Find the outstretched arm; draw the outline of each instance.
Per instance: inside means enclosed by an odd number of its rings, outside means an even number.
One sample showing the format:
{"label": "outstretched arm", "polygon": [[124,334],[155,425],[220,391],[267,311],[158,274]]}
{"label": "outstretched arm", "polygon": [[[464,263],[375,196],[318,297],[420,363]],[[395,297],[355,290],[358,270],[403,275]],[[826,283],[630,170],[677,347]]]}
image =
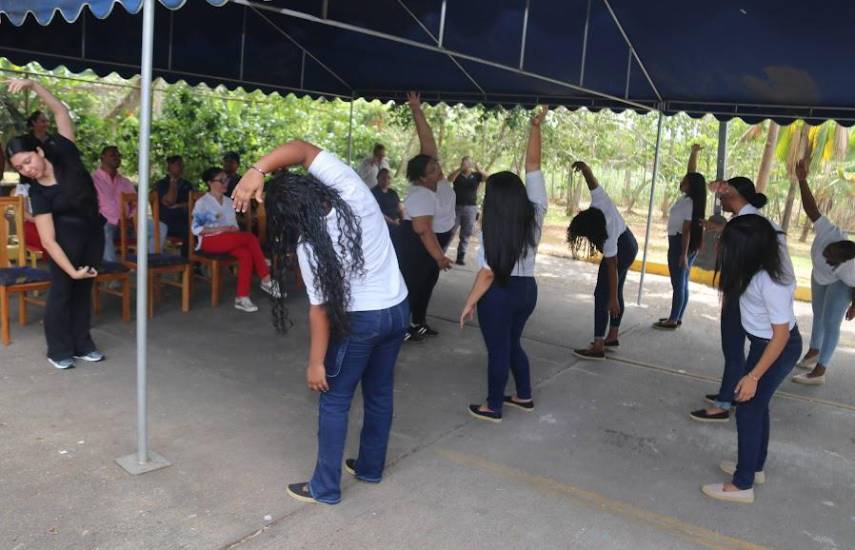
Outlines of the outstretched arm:
{"label": "outstretched arm", "polygon": [[279,169],[301,164],[307,170],[322,149],[310,143],[300,140],[292,140],[274,149],[256,162],[242,177],[232,194],[235,211],[245,212],[253,198],[260,203],[263,202],[263,188],[265,176]]}
{"label": "outstretched arm", "polygon": [[407,93],[407,99],[412,113],[420,143],[420,153],[438,160],[438,148],[431,129],[421,108],[420,93],[412,91]]}
{"label": "outstretched arm", "polygon": [[16,93],[27,90],[33,90],[53,114],[57,127],[58,133],[70,141],[75,143],[75,133],[74,126],[67,107],[49,91],[40,84],[28,79],[13,79],[8,83],[8,88],[11,93]]}
{"label": "outstretched arm", "polygon": [[687,173],[697,172],[697,168],[698,158],[701,147],[699,144],[692,144],[690,154],[687,167]]}
{"label": "outstretched arm", "polygon": [[540,112],[532,118],[529,138],[526,152],[525,167],[526,172],[532,172],[540,170],[541,164],[542,142],[541,129],[541,125],[549,109],[549,106],[543,106]]}
{"label": "outstretched arm", "polygon": [[572,169],[582,174],[590,191],[592,191],[599,186],[598,182],[591,169],[587,164],[581,161],[573,162]]}
{"label": "outstretched arm", "polygon": [[803,159],[797,162],[795,171],[798,179],[801,198],[804,210],[811,222],[815,223],[822,215],[818,208],[814,197],[807,183],[807,178],[809,171],[809,167],[806,161]]}

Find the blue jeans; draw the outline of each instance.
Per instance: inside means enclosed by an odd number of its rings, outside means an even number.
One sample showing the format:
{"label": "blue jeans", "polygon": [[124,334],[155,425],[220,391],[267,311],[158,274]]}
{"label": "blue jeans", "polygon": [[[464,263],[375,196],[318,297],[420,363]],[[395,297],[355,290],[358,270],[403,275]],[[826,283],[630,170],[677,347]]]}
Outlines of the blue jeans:
{"label": "blue jeans", "polygon": [[[118,225],[107,223],[104,226],[104,246],[103,261],[114,263],[118,262],[115,243],[119,229]],[[155,249],[154,233],[153,228],[153,220],[148,218],[147,222],[148,230],[148,250],[149,254],[153,254]],[[162,246],[167,236],[168,228],[165,223],[159,222],[161,245]],[[135,233],[132,228],[128,235],[132,235]]]}
{"label": "blue jeans", "polygon": [[617,291],[621,314],[615,317],[611,317],[608,310],[610,291],[608,273],[605,258],[601,261],[594,293],[595,303],[595,337],[600,338],[606,337],[607,328],[619,328],[624,310],[624,300],[623,293],[624,285],[628,271],[634,261],[638,251],[638,244],[631,230],[627,228],[620,236],[618,240],[617,266],[618,276],[618,287]]}
{"label": "blue jeans", "polygon": [[746,334],[742,326],[740,309],[738,299],[731,303],[725,302],[722,307],[720,326],[722,351],[724,356],[724,370],[717,400],[714,402],[714,406],[726,410],[730,410],[734,395],[736,386],[745,373],[745,342]]}
{"label": "blue jeans", "polygon": [[[797,325],[791,330],[789,340],[778,358],[760,379],[755,396],[750,400],[739,405],[736,412],[738,439],[738,463],[732,481],[735,486],[742,490],[752,488],[755,473],[763,470],[767,456],[770,428],[769,402],[781,383],[792,371],[802,352],[802,339]],[[768,345],[768,340],[749,335],[750,345],[748,357],[743,374],[749,372],[757,363]]]}
{"label": "blue jeans", "polygon": [[521,337],[526,323],[535,308],[537,300],[537,286],[534,277],[511,277],[506,286],[501,288],[495,281],[478,303],[478,315],[480,327],[488,352],[488,390],[487,405],[492,411],[501,412],[504,400],[505,390],[509,371],[513,374],[517,396],[522,399],[531,399],[529,360],[521,345]]}
{"label": "blue jeans", "polygon": [[811,278],[813,322],[809,347],[820,351],[817,364],[828,367],[838,343],[840,335],[840,327],[852,298],[852,289],[840,280],[828,285],[820,285]]}
{"label": "blue jeans", "polygon": [[672,307],[669,316],[669,320],[674,321],[681,321],[688,303],[689,297],[689,277],[691,268],[697,256],[697,252],[689,254],[688,259],[688,268],[681,267],[682,249],[682,235],[678,234],[673,236],[669,235],[668,240],[669,245],[667,257],[670,276],[673,290],[672,299]]}
{"label": "blue jeans", "polygon": [[314,499],[329,504],[337,504],[341,499],[340,484],[343,454],[346,440],[349,410],[357,386],[361,381],[364,406],[364,415],[359,451],[355,469],[360,480],[379,483],[383,473],[393,412],[393,378],[395,364],[409,320],[409,303],[405,300],[396,306],[382,310],[350,312],[350,334],[338,342],[330,343],[325,360],[329,390],[319,395],[318,459],[309,489]]}

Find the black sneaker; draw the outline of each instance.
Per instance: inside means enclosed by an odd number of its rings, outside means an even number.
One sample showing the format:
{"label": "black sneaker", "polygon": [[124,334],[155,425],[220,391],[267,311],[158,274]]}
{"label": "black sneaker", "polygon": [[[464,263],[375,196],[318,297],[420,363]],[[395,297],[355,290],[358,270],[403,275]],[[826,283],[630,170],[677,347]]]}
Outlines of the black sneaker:
{"label": "black sneaker", "polygon": [[457,257],[456,261],[455,262],[456,265],[464,266],[466,265],[464,260],[463,257]]}
{"label": "black sneaker", "polygon": [[605,359],[605,352],[596,352],[590,349],[575,349],[573,352],[574,355],[584,360],[600,361]]}
{"label": "black sneaker", "polygon": [[516,407],[528,412],[534,411],[534,401],[523,402],[515,401],[511,395],[505,395],[504,398],[504,404]]}
{"label": "black sneaker", "polygon": [[355,469],[356,465],[356,459],[346,459],[344,464],[344,468],[346,472],[354,476],[358,475],[357,474]]}
{"label": "black sneaker", "polygon": [[308,482],[297,483],[288,485],[287,490],[288,495],[297,500],[302,502],[313,503],[319,502],[310,494],[308,487]]}
{"label": "black sneaker", "polygon": [[711,414],[706,412],[706,409],[700,409],[690,413],[690,417],[694,420],[701,422],[713,423],[716,422],[724,423],[729,421],[730,415],[730,411],[725,411],[718,413]]}
{"label": "black sneaker", "polygon": [[422,336],[429,336],[431,337],[438,336],[438,332],[425,323],[417,326],[418,333]]}
{"label": "black sneaker", "polygon": [[417,327],[410,327],[406,332],[404,336],[404,342],[413,343],[420,343],[424,341],[425,337],[420,334]]}
{"label": "black sneaker", "polygon": [[494,423],[499,423],[502,421],[502,417],[501,413],[492,411],[480,411],[480,404],[469,404],[468,411],[470,415],[478,419]]}

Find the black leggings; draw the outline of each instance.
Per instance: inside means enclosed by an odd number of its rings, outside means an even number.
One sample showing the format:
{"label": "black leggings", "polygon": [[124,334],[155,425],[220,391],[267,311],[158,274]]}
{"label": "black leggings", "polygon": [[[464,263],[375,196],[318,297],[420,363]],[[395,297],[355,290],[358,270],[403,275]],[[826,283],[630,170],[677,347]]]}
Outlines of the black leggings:
{"label": "black leggings", "polygon": [[[48,358],[59,361],[86,354],[97,349],[90,335],[91,299],[93,279],[76,280],[71,278],[52,260],[49,264],[51,279],[51,285],[47,298],[44,322]],[[78,218],[54,217],[57,242],[74,267],[88,266],[98,268],[102,259],[104,247],[104,231],[100,225],[93,225]]]}
{"label": "black leggings", "polygon": [[[438,280],[439,274],[439,268],[437,263],[426,250],[420,238],[414,231],[410,220],[402,220],[400,228],[399,265],[409,292],[408,298],[410,306],[413,325],[425,324],[427,311],[433,290]],[[436,234],[441,248],[445,247],[451,239],[451,231]]]}

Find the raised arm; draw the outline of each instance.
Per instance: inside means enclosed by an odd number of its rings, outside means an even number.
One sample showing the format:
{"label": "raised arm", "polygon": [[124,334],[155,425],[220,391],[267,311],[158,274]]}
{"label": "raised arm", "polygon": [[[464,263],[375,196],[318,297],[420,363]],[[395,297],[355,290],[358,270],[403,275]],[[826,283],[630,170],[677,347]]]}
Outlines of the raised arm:
{"label": "raised arm", "polygon": [[407,93],[407,100],[412,113],[420,143],[420,153],[430,156],[435,159],[438,159],[438,148],[431,129],[427,121],[421,106],[420,93],[412,91]]}
{"label": "raised arm", "polygon": [[573,162],[572,169],[582,174],[590,191],[592,191],[599,186],[598,182],[591,169],[587,164],[581,161]]}
{"label": "raised arm", "polygon": [[687,167],[687,173],[697,172],[697,166],[699,154],[701,147],[699,144],[693,144],[691,147],[690,154]]}
{"label": "raised arm", "polygon": [[796,173],[799,184],[800,193],[803,207],[811,222],[815,223],[822,215],[818,208],[814,197],[807,183],[807,178],[809,171],[808,163],[803,159],[797,162],[796,169]]}
{"label": "raised arm", "polygon": [[300,140],[292,140],[274,149],[253,164],[240,180],[232,194],[235,211],[245,212],[253,198],[260,203],[263,202],[263,189],[265,176],[279,169],[297,165],[301,165],[307,170],[321,150],[316,145]]}
{"label": "raised arm", "polygon": [[549,106],[543,106],[540,112],[532,118],[529,138],[527,148],[525,162],[525,168],[526,172],[532,172],[540,170],[541,164],[542,144],[541,125],[549,109]]}
{"label": "raised arm", "polygon": [[8,88],[11,93],[16,93],[27,90],[32,90],[45,104],[49,110],[53,113],[57,128],[58,133],[70,141],[75,143],[75,133],[74,126],[67,107],[48,90],[38,83],[28,79],[13,79],[8,83]]}

